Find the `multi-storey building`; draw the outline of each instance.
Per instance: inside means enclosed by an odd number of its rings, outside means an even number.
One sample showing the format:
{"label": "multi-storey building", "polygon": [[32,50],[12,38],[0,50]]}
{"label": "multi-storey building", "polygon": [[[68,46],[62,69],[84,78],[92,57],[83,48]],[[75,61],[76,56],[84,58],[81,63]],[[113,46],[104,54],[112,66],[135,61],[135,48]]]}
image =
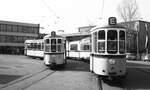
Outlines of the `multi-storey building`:
{"label": "multi-storey building", "polygon": [[127,29],[127,51],[131,52],[132,53],[139,53],[141,54],[146,52],[147,50],[150,54],[150,22],[138,20],[137,21],[125,22],[120,23],[123,24]]}
{"label": "multi-storey building", "polygon": [[26,23],[16,22],[4,21],[0,21],[0,53],[3,54],[23,54],[24,50],[24,41],[27,39],[34,39],[38,38],[39,34],[39,26],[40,28],[39,24],[34,24]]}

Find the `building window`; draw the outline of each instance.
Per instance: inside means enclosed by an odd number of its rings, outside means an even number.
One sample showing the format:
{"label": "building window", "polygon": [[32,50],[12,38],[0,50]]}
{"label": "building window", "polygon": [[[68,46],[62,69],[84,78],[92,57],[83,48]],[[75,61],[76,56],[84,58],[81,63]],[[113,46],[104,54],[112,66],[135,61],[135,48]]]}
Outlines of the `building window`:
{"label": "building window", "polygon": [[13,32],[17,32],[17,25],[12,25],[12,30]]}
{"label": "building window", "polygon": [[1,31],[7,32],[6,31],[6,25],[5,24],[1,24],[0,27]]}
{"label": "building window", "polygon": [[2,43],[6,41],[6,36],[2,35],[0,35],[0,42],[2,42]]}
{"label": "building window", "polygon": [[18,32],[22,32],[22,26],[18,26]]}
{"label": "building window", "polygon": [[11,25],[7,25],[7,32],[12,32],[12,26]]}

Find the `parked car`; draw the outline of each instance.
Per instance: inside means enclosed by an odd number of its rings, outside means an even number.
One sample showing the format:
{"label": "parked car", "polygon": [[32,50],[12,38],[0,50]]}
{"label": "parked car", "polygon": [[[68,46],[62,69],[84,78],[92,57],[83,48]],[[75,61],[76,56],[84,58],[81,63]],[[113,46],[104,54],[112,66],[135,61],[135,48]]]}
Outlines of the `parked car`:
{"label": "parked car", "polygon": [[129,60],[136,60],[136,54],[132,53],[127,53],[126,55],[126,59]]}

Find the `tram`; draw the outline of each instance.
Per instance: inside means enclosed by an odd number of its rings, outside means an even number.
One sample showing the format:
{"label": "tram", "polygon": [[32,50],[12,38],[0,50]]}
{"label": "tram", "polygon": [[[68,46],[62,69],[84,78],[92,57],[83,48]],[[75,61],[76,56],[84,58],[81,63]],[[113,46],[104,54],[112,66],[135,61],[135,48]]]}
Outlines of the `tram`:
{"label": "tram", "polygon": [[24,53],[25,55],[30,57],[43,59],[44,55],[43,49],[44,45],[44,40],[42,39],[36,39],[38,40],[32,39],[34,40],[26,40],[25,43]]}
{"label": "tram", "polygon": [[90,70],[98,75],[102,76],[102,77],[111,79],[119,77],[121,78],[126,76],[126,29],[122,26],[117,24],[117,19],[114,17],[110,17],[108,21],[108,25],[99,27],[94,27],[96,28],[91,29],[91,39],[92,49],[90,57]]}
{"label": "tram", "polygon": [[91,46],[90,37],[87,37],[79,40],[67,42],[69,43],[67,44],[66,45],[67,49],[66,47],[67,51],[66,49],[67,53],[67,58],[74,59],[84,60],[89,61],[90,55]]}
{"label": "tram", "polygon": [[44,37],[44,64],[48,66],[53,69],[54,68],[57,66],[64,66],[66,63],[66,59],[65,44],[65,38],[61,36],[55,34],[57,33],[53,31],[52,30],[51,35],[48,35]]}

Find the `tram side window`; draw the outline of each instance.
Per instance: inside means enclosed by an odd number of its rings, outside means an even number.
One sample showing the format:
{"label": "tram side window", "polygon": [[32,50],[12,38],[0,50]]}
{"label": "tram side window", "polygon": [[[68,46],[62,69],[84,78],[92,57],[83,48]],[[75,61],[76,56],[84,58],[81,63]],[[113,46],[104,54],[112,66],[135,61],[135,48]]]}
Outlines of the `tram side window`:
{"label": "tram side window", "polygon": [[92,46],[94,46],[94,50],[96,54],[97,52],[97,32],[95,32],[94,35],[94,43],[93,41],[94,45]]}
{"label": "tram side window", "polygon": [[85,49],[83,50],[90,51],[90,45],[84,45],[83,49],[84,48]]}
{"label": "tram side window", "polygon": [[86,51],[90,51],[90,45],[86,44],[81,44],[81,50]]}
{"label": "tram side window", "polygon": [[98,52],[101,53],[105,53],[105,42],[104,41],[102,42],[98,42]]}
{"label": "tram side window", "polygon": [[104,40],[102,41],[98,41],[98,52],[101,53],[105,53],[105,40],[104,42],[105,38],[105,31],[104,30],[100,30],[98,33],[98,39],[100,40]]}
{"label": "tram side window", "polygon": [[124,31],[120,31],[119,34],[119,52],[121,53],[125,53],[125,32]]}
{"label": "tram side window", "polygon": [[41,43],[37,43],[37,49],[40,50],[41,50]]}
{"label": "tram side window", "polygon": [[44,43],[42,43],[41,45],[41,49],[42,51],[44,47]]}
{"label": "tram side window", "polygon": [[34,45],[35,44],[31,43],[31,49],[34,49]]}
{"label": "tram side window", "polygon": [[78,51],[77,50],[77,46],[79,45],[75,44],[71,44],[70,46],[70,50]]}
{"label": "tram side window", "polygon": [[38,47],[37,43],[34,43],[34,49],[38,49]]}
{"label": "tram side window", "polygon": [[56,52],[56,39],[51,39],[51,52]]}
{"label": "tram side window", "polygon": [[107,43],[107,52],[111,54],[113,54],[117,53],[118,48],[117,37],[117,31],[115,30],[109,30],[107,33],[107,40],[108,38]]}
{"label": "tram side window", "polygon": [[105,40],[105,31],[103,30],[101,31],[99,31],[98,34],[98,39],[101,40]]}

